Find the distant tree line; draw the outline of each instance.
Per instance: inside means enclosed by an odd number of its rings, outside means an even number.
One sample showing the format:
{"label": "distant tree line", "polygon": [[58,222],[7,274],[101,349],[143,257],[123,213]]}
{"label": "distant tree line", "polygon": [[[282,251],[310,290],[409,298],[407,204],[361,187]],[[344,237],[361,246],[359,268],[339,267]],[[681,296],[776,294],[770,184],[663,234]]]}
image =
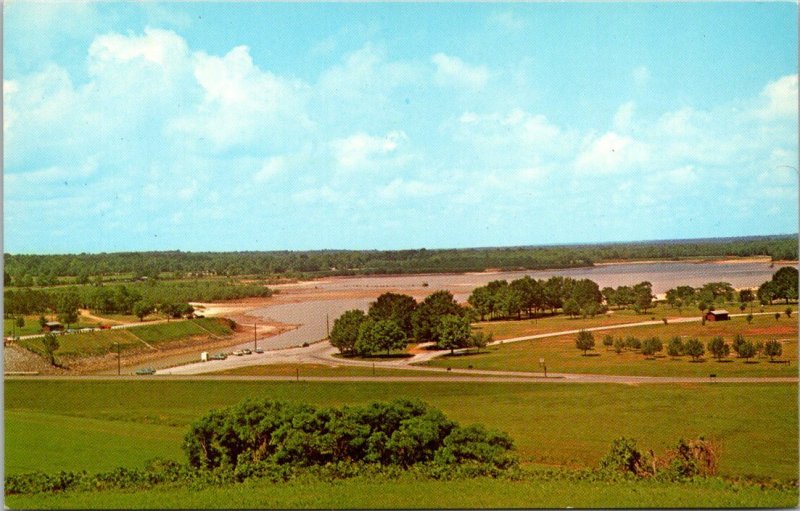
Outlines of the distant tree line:
{"label": "distant tree line", "polygon": [[769,256],[776,260],[798,260],[797,235],[775,236],[678,241],[525,247],[376,251],[321,250],[316,251],[187,252],[177,251],[47,255],[5,254],[6,285],[25,286],[44,286],[57,284],[69,276],[77,284],[87,283],[98,276],[129,274],[134,277],[156,278],[165,273],[174,277],[220,275],[304,276],[425,273],[480,271],[490,268],[508,270],[583,267],[600,261],[658,259],[674,260],[693,257]]}
{"label": "distant tree line", "polygon": [[57,313],[63,322],[69,324],[77,321],[78,309],[85,308],[97,313],[114,314],[133,314],[141,318],[155,311],[163,313],[170,317],[178,317],[192,312],[188,301],[210,301],[227,300],[255,296],[269,297],[273,292],[263,285],[247,285],[229,281],[201,281],[155,282],[90,286],[73,286],[39,289],[22,288],[4,290],[4,312],[6,316],[52,313]]}
{"label": "distant tree line", "polygon": [[[666,301],[672,307],[680,310],[684,307],[697,307],[701,310],[713,309],[717,305],[733,302],[737,297],[735,289],[728,282],[710,282],[698,288],[686,285],[670,289],[666,293]],[[741,309],[745,310],[747,305],[757,300],[763,305],[771,304],[776,300],[784,299],[787,304],[798,299],[798,271],[796,267],[787,266],[776,271],[770,280],[765,282],[758,287],[756,291],[747,288],[739,290],[738,297]]]}
{"label": "distant tree line", "polygon": [[652,307],[652,285],[648,282],[639,283],[632,287],[622,286],[616,289],[608,287],[601,291],[596,283],[589,279],[573,279],[569,277],[553,276],[546,280],[539,280],[526,276],[513,281],[497,280],[474,289],[467,301],[480,319],[521,319],[523,313],[528,317],[548,311],[554,313],[559,309],[571,317],[592,317],[606,311],[606,306],[631,307],[640,312],[645,312]]}

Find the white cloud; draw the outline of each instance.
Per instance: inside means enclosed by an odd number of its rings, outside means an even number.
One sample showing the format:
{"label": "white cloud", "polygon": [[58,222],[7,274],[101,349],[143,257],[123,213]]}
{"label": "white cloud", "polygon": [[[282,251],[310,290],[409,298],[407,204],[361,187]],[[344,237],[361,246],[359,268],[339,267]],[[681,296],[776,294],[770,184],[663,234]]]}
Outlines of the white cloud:
{"label": "white cloud", "polygon": [[370,166],[374,159],[389,155],[395,152],[399,146],[409,139],[403,131],[394,130],[383,136],[372,136],[362,132],[343,139],[336,139],[330,143],[338,166],[343,169],[350,170],[362,168]]}
{"label": "white cloud", "polygon": [[[265,145],[274,144],[280,145],[297,139],[299,134],[314,127],[306,111],[308,86],[301,81],[282,78],[262,70],[255,65],[246,46],[237,46],[221,58],[197,52],[193,57],[193,74],[203,93],[202,100],[190,114],[178,118],[171,122],[168,129],[169,134],[199,141],[201,147],[211,143],[210,149],[219,151],[255,144]],[[281,126],[281,130],[276,131],[274,126]]]}
{"label": "white cloud", "polygon": [[583,150],[575,160],[575,167],[580,171],[607,174],[626,171],[639,168],[648,161],[650,153],[649,148],[644,144],[632,138],[610,131],[599,137],[590,138]]}
{"label": "white cloud", "polygon": [[698,175],[697,171],[693,165],[687,165],[670,171],[665,174],[667,179],[673,184],[678,186],[689,185],[696,183],[698,179]]}
{"label": "white cloud", "polygon": [[126,63],[133,60],[140,59],[164,67],[171,66],[188,56],[188,48],[183,38],[171,31],[149,28],[145,28],[143,36],[112,34],[99,36],[93,41],[89,48],[90,73],[96,74],[102,72],[104,64],[109,62],[120,63]]}
{"label": "white cloud", "polygon": [[489,23],[502,29],[517,32],[525,28],[525,21],[516,16],[511,11],[504,11],[492,14],[489,18]]}
{"label": "white cloud", "polygon": [[784,117],[796,119],[798,112],[798,74],[783,76],[782,77],[766,85],[761,93],[761,97],[766,103],[763,107],[757,110],[757,114],[764,118],[779,118]]}
{"label": "white cloud", "polygon": [[257,183],[263,183],[280,174],[286,170],[287,166],[287,159],[283,156],[275,156],[266,160],[261,168],[252,176]]}
{"label": "white cloud", "polygon": [[645,66],[639,66],[632,71],[631,76],[634,82],[637,87],[643,87],[647,85],[651,77],[649,69]]}
{"label": "white cloud", "polygon": [[430,59],[436,65],[435,82],[441,86],[453,86],[462,87],[472,90],[481,90],[486,86],[489,79],[489,72],[485,66],[474,66],[466,63],[457,57],[447,55],[443,53],[437,53]]}
{"label": "white cloud", "polygon": [[378,190],[377,194],[380,199],[392,201],[403,198],[410,198],[425,197],[438,194],[442,191],[442,186],[437,183],[428,183],[416,180],[408,181],[398,178]]}
{"label": "white cloud", "polygon": [[628,131],[632,126],[633,117],[635,112],[635,104],[633,101],[629,101],[619,107],[613,118],[613,126],[614,130],[622,132]]}

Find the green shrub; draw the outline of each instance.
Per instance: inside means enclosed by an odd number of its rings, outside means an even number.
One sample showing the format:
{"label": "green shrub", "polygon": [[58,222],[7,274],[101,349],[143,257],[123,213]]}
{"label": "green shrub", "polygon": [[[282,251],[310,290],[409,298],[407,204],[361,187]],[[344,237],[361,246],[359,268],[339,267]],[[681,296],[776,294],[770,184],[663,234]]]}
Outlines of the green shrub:
{"label": "green shrub", "polygon": [[463,462],[488,463],[500,468],[512,466],[516,460],[510,452],[514,444],[507,435],[475,426],[463,428],[436,409],[430,408],[422,402],[401,399],[386,403],[373,403],[366,406],[318,409],[309,405],[266,400],[247,400],[238,405],[222,410],[215,410],[193,423],[185,437],[184,446],[190,466],[202,469],[231,468],[242,478],[259,469],[253,465],[263,461],[280,465],[304,466],[325,465],[339,461],[375,463],[405,467],[436,460],[446,464]]}

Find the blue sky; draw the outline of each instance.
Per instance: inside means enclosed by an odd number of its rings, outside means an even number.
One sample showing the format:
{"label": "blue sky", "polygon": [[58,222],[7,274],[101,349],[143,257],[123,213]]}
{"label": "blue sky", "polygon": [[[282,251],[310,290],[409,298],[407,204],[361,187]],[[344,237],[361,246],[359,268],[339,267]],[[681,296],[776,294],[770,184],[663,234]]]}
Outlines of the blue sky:
{"label": "blue sky", "polygon": [[797,4],[787,3],[600,3],[324,4],[201,3],[17,3],[4,4],[4,252],[45,253],[156,250],[378,249],[524,245],[791,233],[798,231]]}

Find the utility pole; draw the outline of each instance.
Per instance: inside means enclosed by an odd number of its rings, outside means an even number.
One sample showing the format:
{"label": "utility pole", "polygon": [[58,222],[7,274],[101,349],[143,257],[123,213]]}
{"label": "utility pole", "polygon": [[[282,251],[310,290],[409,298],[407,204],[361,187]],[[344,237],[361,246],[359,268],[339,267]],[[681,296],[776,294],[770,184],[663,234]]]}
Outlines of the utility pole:
{"label": "utility pole", "polygon": [[257,342],[257,325],[258,324],[254,323],[254,350],[258,349]]}
{"label": "utility pole", "polygon": [[117,351],[118,367],[117,376],[121,375],[121,359],[120,346],[119,342],[116,342]]}
{"label": "utility pole", "polygon": [[330,333],[329,330],[329,316],[330,315],[326,314],[326,338],[329,338]]}

